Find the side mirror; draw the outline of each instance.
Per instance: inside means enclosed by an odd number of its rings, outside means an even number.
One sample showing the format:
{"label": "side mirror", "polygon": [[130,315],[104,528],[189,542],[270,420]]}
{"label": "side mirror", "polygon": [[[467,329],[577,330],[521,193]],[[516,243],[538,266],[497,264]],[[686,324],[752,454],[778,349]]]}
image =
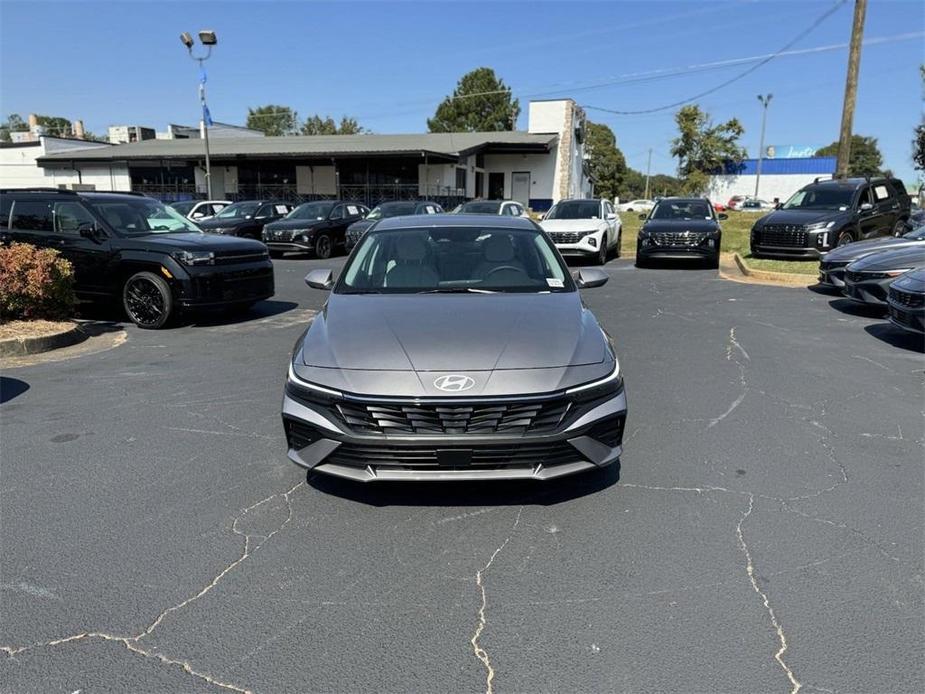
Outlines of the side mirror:
{"label": "side mirror", "polygon": [[859,207],[859,211],[864,212],[866,212],[874,209],[874,205],[868,202],[864,202],[866,203],[862,203]]}
{"label": "side mirror", "polygon": [[777,210],[782,209],[784,204],[779,202],[774,205],[774,209]]}
{"label": "side mirror", "polygon": [[638,217],[639,219],[644,220],[647,218],[647,215],[643,213],[641,214],[639,214]]}
{"label": "side mirror", "polygon": [[608,221],[612,221],[617,219],[617,214],[615,213],[607,213],[606,218]]}
{"label": "side mirror", "polygon": [[726,220],[728,219],[728,215],[724,213],[721,213],[717,215],[717,218],[720,220]]}
{"label": "side mirror", "polygon": [[606,272],[598,268],[582,268],[577,271],[576,283],[579,288],[594,288],[602,286],[608,281],[609,277]]}
{"label": "side mirror", "polygon": [[199,219],[205,216],[203,212],[197,211],[191,215],[192,220],[193,219]]}
{"label": "side mirror", "polygon": [[77,231],[80,236],[91,240],[97,240],[100,234],[99,230],[94,222],[83,222],[78,225]]}
{"label": "side mirror", "polygon": [[318,269],[310,272],[305,276],[304,280],[307,285],[313,289],[326,290],[330,290],[334,285],[334,278],[333,271],[329,269]]}

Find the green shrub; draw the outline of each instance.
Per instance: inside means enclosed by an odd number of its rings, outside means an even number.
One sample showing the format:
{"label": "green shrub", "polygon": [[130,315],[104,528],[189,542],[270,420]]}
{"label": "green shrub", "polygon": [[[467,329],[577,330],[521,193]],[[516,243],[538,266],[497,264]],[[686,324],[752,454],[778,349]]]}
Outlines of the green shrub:
{"label": "green shrub", "polygon": [[75,301],[73,268],[69,261],[61,257],[58,251],[50,249],[40,249],[27,244],[15,243],[7,247],[0,247],[0,321],[27,319],[59,319],[71,315]]}

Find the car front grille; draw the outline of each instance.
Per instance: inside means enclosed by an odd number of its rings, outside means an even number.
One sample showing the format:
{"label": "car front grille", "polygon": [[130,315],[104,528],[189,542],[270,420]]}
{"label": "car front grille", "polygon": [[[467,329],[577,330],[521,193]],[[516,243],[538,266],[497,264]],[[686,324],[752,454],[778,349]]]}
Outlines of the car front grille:
{"label": "car front grille", "polygon": [[847,280],[851,282],[859,282],[867,280],[876,278],[876,273],[872,274],[848,270],[845,274]]}
{"label": "car front grille", "polygon": [[756,242],[762,245],[792,247],[804,247],[808,245],[807,242],[808,236],[802,226],[798,225],[768,224],[756,232]]}
{"label": "car front grille", "polygon": [[216,253],[214,259],[214,264],[219,265],[229,265],[256,262],[267,260],[269,256],[266,250],[246,253],[238,252]]}
{"label": "car front grille", "polygon": [[265,229],[263,233],[263,239],[266,241],[290,241],[293,237],[294,232],[291,230],[269,230]]}
{"label": "car front grille", "polygon": [[684,232],[661,232],[653,233],[651,237],[655,244],[659,246],[687,246],[691,247],[699,245],[706,239],[707,234],[700,232],[682,231]]}
{"label": "car front grille", "polygon": [[535,402],[484,402],[472,404],[360,403],[340,400],[334,407],[341,420],[352,430],[359,433],[396,434],[507,434],[511,435],[547,433],[556,430],[563,421],[570,408],[570,401],[560,398]]}
{"label": "car front grille", "polygon": [[245,301],[272,295],[274,290],[274,278],[272,270],[261,269],[256,271],[230,272],[215,276],[195,278],[193,284],[193,294],[192,299],[203,302]]}
{"label": "car front grille", "polygon": [[453,467],[452,463],[448,464],[442,461],[454,461],[453,453],[460,454],[458,460],[465,460],[459,467],[502,468],[512,466],[541,465],[548,466],[584,460],[582,456],[568,441],[527,445],[521,444],[486,445],[472,448],[446,447],[438,448],[432,445],[396,445],[384,446],[341,443],[323,462],[357,468],[388,466],[408,468],[441,468]]}
{"label": "car front grille", "polygon": [[925,294],[918,294],[904,291],[891,287],[889,291],[889,300],[898,305],[908,308],[920,308],[925,306]]}
{"label": "car front grille", "polygon": [[580,232],[547,232],[554,244],[575,244],[585,237],[593,233],[593,231],[584,231]]}

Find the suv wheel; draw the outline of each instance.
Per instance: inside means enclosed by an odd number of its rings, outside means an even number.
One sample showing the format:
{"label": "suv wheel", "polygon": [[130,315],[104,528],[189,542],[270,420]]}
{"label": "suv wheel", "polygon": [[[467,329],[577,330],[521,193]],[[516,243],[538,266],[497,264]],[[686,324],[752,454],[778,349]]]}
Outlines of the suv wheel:
{"label": "suv wheel", "polygon": [[170,288],[162,278],[150,272],[139,272],[129,278],[123,288],[123,304],[129,319],[141,328],[148,329],[159,329],[167,323],[173,310],[173,299]]}
{"label": "suv wheel", "polygon": [[315,241],[315,254],[318,259],[326,259],[330,258],[333,252],[333,241],[330,235],[326,234],[320,234]]}
{"label": "suv wheel", "polygon": [[608,257],[607,239],[605,234],[602,238],[601,247],[597,257],[597,264],[602,266],[606,265]]}
{"label": "suv wheel", "polygon": [[842,231],[837,238],[836,247],[841,247],[849,244],[853,242],[854,240],[853,236],[850,231]]}

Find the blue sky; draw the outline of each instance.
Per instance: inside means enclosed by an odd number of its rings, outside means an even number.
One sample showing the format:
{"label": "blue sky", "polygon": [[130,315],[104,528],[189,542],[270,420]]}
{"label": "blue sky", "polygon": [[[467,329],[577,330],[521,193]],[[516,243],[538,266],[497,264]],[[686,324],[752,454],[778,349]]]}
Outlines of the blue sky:
{"label": "blue sky", "polygon": [[[690,70],[665,78],[664,71],[769,54],[785,45],[838,0],[687,2],[397,2],[57,2],[0,0],[0,114],[38,112],[82,119],[90,130],[104,134],[109,124],[143,124],[162,130],[168,122],[197,122],[197,70],[177,38],[180,32],[212,28],[219,34],[219,45],[207,65],[210,109],[215,120],[243,124],[248,106],[275,103],[293,106],[302,118],[313,113],[356,116],[362,125],[381,133],[425,131],[427,118],[466,70],[490,65],[520,97],[524,108],[518,127],[526,128],[526,103],[530,97],[572,96],[581,104],[621,110],[640,110],[680,101],[723,82],[755,63]],[[791,50],[821,49],[778,58],[731,85],[698,101],[717,121],[737,116],[746,128],[743,143],[752,155],[758,151],[761,111],[756,94],[772,92],[766,140],[770,144],[825,145],[837,138],[848,49],[827,49],[849,41],[853,2],[847,2]],[[912,129],[921,117],[922,93],[917,67],[925,60],[925,4],[912,0],[869,0],[863,56],[854,132],[878,137],[888,167],[911,182],[914,178],[910,156]],[[648,148],[653,148],[653,172],[674,173],[675,163],[668,154],[674,132],[673,109],[648,115],[621,116],[588,109],[590,119],[611,125],[630,164],[644,171]]]}

